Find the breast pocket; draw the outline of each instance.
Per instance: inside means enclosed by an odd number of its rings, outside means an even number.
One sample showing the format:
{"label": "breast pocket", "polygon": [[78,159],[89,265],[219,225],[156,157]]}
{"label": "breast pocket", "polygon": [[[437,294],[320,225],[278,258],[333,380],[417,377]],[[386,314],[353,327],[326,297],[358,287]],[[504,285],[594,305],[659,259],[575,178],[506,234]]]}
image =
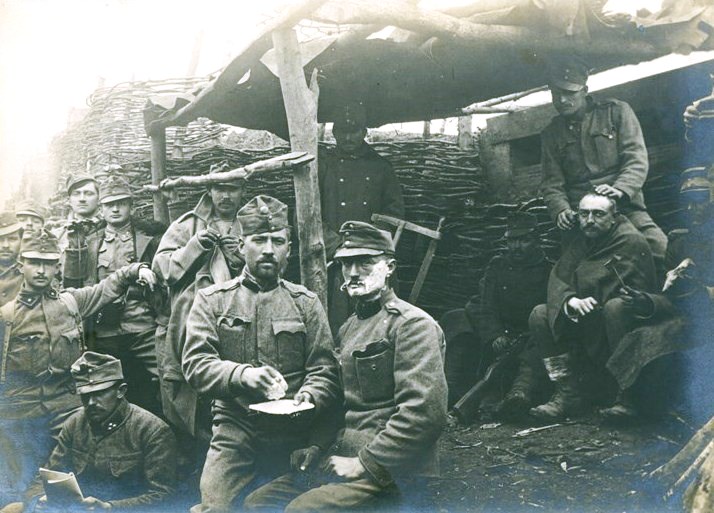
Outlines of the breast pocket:
{"label": "breast pocket", "polygon": [[592,134],[593,139],[600,167],[602,171],[609,170],[618,165],[617,133],[614,128],[604,128]]}
{"label": "breast pocket", "polygon": [[89,459],[89,455],[86,453],[72,448],[71,453],[71,457],[73,468],[73,472],[77,475],[82,474],[87,466]]}
{"label": "breast pocket", "polygon": [[76,361],[83,352],[83,346],[81,334],[78,328],[72,328],[61,333],[59,338],[53,345],[51,349],[51,358],[50,371],[54,373],[67,372],[72,363]]}
{"label": "breast pocket", "polygon": [[394,392],[394,349],[386,339],[367,344],[364,350],[354,351],[353,355],[360,394],[365,401],[379,401],[393,398]]}
{"label": "breast pocket", "polygon": [[239,316],[222,316],[218,318],[217,327],[219,342],[219,352],[222,358],[240,363],[246,363],[248,359],[247,348],[247,335],[250,328],[251,320],[247,318]]}
{"label": "breast pocket", "polygon": [[114,478],[125,480],[138,480],[141,478],[142,468],[141,454],[134,454],[132,455],[124,455],[110,459],[108,463],[110,472]]}
{"label": "breast pocket", "polygon": [[289,318],[285,319],[275,319],[272,321],[273,331],[275,338],[278,364],[281,372],[285,373],[296,372],[304,370],[305,366],[306,353],[305,349],[306,329],[304,323],[298,318]]}

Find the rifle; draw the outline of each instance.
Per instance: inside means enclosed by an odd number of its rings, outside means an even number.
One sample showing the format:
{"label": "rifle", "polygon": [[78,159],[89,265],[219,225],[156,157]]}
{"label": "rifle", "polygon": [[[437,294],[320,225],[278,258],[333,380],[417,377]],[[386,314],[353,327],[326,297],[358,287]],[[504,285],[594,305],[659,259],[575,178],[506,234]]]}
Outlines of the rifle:
{"label": "rifle", "polygon": [[524,333],[517,336],[509,348],[494,361],[486,370],[482,378],[467,392],[456,403],[453,408],[454,413],[461,423],[466,425],[471,423],[477,413],[485,391],[499,378],[503,371],[511,365],[513,361],[522,351],[529,338],[529,333]]}

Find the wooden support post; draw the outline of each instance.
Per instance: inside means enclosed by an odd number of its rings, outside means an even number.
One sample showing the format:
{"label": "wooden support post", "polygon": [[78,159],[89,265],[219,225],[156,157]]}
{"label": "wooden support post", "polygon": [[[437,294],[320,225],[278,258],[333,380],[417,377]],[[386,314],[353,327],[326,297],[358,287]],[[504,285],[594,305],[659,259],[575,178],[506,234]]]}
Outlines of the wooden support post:
{"label": "wooden support post", "polygon": [[431,120],[427,120],[423,122],[423,131],[422,135],[423,139],[427,139],[430,137],[431,133]]}
{"label": "wooden support post", "polygon": [[[151,142],[151,172],[152,184],[158,186],[161,181],[166,177],[166,136],[165,129],[162,127],[153,131],[150,136]],[[168,225],[170,221],[168,206],[164,197],[160,192],[153,193],[153,211],[154,219],[163,224]]]}
{"label": "wooden support post", "polygon": [[[304,151],[312,155],[317,155],[317,136],[318,132],[317,113],[318,88],[316,69],[312,76],[309,89],[305,79],[296,32],[292,29],[281,29],[273,32],[273,44],[275,49],[282,93],[288,124],[292,151]],[[293,173],[296,199],[296,213],[299,243],[301,278],[302,284],[317,294],[323,305],[327,308],[327,282],[325,248],[323,239],[319,189],[318,184],[317,159],[297,169]]]}
{"label": "wooden support post", "polygon": [[466,116],[462,116],[458,118],[458,132],[457,143],[459,148],[464,150],[473,149],[472,118],[472,116],[468,115]]}

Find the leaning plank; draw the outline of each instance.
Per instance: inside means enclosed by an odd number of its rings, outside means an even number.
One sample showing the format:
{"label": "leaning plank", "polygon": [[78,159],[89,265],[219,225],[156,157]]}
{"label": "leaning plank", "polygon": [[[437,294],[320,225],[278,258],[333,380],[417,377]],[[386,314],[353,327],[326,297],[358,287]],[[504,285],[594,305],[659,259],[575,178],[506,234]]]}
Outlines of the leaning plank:
{"label": "leaning plank", "polygon": [[314,160],[314,156],[305,152],[293,152],[283,155],[260,161],[238,168],[231,170],[196,176],[183,176],[171,179],[165,179],[158,185],[143,185],[144,190],[151,192],[165,192],[181,187],[206,186],[221,183],[226,183],[241,179],[248,179],[253,174],[262,172],[293,168],[304,165]]}

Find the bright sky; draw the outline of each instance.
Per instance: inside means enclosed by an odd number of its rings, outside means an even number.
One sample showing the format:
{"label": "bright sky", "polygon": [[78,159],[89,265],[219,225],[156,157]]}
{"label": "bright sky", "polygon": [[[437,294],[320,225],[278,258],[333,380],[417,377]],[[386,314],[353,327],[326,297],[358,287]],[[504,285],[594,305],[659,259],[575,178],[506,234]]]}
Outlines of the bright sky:
{"label": "bright sky", "polygon": [[[196,74],[204,76],[226,65],[257,32],[262,21],[288,0],[205,0],[199,1],[173,0],[0,0],[0,156],[0,204],[18,185],[23,172],[30,170],[41,179],[46,163],[43,159],[51,140],[66,127],[71,108],[85,108],[87,99],[102,79],[106,86],[132,80],[163,79],[185,76],[197,36],[203,30],[201,55]],[[655,11],[661,0],[610,0],[607,5],[615,9],[643,3]],[[422,6],[462,4],[471,0],[423,0]]]}

